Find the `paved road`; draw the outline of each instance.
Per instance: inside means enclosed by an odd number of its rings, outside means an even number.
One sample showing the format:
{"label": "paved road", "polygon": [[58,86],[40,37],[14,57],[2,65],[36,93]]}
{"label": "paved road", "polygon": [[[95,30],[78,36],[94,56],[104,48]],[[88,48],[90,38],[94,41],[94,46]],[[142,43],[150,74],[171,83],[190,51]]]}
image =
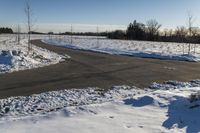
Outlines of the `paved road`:
{"label": "paved road", "polygon": [[65,62],[58,64],[46,67],[30,70],[15,72],[10,74],[0,75],[0,98],[5,98],[10,96],[27,95],[53,90],[66,89],[74,88],[95,87],[99,87],[107,89],[114,85],[134,85],[142,88],[150,85],[154,81],[158,82],[162,82],[168,80],[175,80],[188,81],[194,79],[200,79],[200,63],[182,62],[151,59],[140,58],[124,56],[116,55],[112,55],[76,50],[69,49],[48,45],[43,43],[39,40],[34,40],[33,44],[50,50],[56,52],[60,54],[69,54],[72,58]]}

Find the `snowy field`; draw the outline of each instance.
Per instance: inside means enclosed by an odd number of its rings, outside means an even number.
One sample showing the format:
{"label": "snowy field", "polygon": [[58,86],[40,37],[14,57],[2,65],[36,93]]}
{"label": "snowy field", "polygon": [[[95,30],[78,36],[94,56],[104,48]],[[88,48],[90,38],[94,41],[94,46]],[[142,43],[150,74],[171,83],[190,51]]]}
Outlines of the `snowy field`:
{"label": "snowy field", "polygon": [[112,40],[103,38],[93,37],[87,37],[73,36],[72,42],[70,36],[60,36],[54,37],[56,36],[48,38],[47,38],[43,40],[45,42],[54,45],[62,46],[64,47],[76,49],[87,50],[106,53],[111,54],[116,54],[134,56],[138,57],[153,58],[163,59],[170,60],[192,61],[200,61],[200,45],[198,44],[191,44],[191,52],[189,56],[188,53],[188,48],[189,44],[181,43],[160,42],[140,41],[132,41],[116,40]]}
{"label": "snowy field", "polygon": [[[32,35],[31,38],[34,39],[41,39],[45,42],[50,44],[55,45],[61,46],[74,49],[78,49],[87,50],[106,53],[111,54],[117,54],[133,56],[150,58],[154,58],[170,60],[193,61],[200,61],[200,45],[196,44],[192,44],[192,51],[190,55],[187,55],[188,48],[188,44],[180,43],[151,42],[143,41],[134,41],[112,40],[106,39],[105,37],[85,36],[73,36],[71,40],[71,36],[46,35]],[[59,55],[55,53],[49,51],[35,46],[33,46],[34,51],[30,54],[28,54],[27,47],[27,42],[25,35],[21,35],[21,41],[19,45],[17,44],[16,39],[16,35],[2,34],[4,35],[0,35],[0,74],[16,71],[41,67],[49,65],[58,63],[69,57],[66,55]]]}
{"label": "snowy field", "polygon": [[[50,92],[24,97],[13,97],[0,100],[0,128],[2,133],[34,133],[38,132],[43,133],[53,133],[57,132],[62,133],[120,133],[132,133],[136,132],[141,133],[169,133],[195,133],[200,132],[200,117],[198,117],[200,113],[200,80],[196,80],[186,83],[182,82],[170,81],[163,84],[154,83],[150,88],[152,89],[141,90],[135,87],[123,86],[116,86],[107,92],[105,92],[98,88],[79,89],[56,91]],[[193,95],[193,98],[190,98],[192,94],[196,94],[199,93],[197,96]]]}
{"label": "snowy field", "polygon": [[[59,63],[59,62],[64,60],[65,56],[62,56],[44,49],[34,46],[33,45],[33,50],[32,52],[28,54],[27,43],[27,39],[23,39],[26,37],[23,35],[19,45],[16,41],[16,35],[10,35],[2,34],[4,35],[0,35],[0,74],[16,71],[41,67],[53,64]],[[39,36],[35,36],[35,38],[40,38]],[[43,37],[42,37],[43,39],[45,38]]]}
{"label": "snowy field", "polygon": [[[136,132],[143,133],[180,133],[196,133],[200,132],[200,117],[198,117],[200,113],[200,80],[195,80],[190,82],[185,82],[169,81],[162,84],[154,83],[148,88],[144,90],[135,87],[125,86],[115,86],[106,92],[99,88],[92,88],[65,90],[49,92],[27,96],[12,97],[0,100],[0,132],[5,133],[38,133],[53,133],[57,132],[62,133],[103,133],[132,133]],[[111,40],[103,38],[74,36],[70,45],[71,40],[70,36],[58,36],[34,35],[31,39],[41,39],[45,42],[55,45],[77,49],[89,50],[111,54],[123,54],[133,56],[164,59],[194,61],[200,61],[200,49],[199,45],[192,45],[192,52],[190,56],[186,55],[187,49],[187,44],[152,42],[129,41]],[[60,55],[38,47],[33,46],[33,52],[28,54],[27,47],[27,41],[23,35],[20,44],[17,44],[15,35],[0,35],[0,74],[10,72],[45,66],[58,63],[66,59],[68,55]]]}

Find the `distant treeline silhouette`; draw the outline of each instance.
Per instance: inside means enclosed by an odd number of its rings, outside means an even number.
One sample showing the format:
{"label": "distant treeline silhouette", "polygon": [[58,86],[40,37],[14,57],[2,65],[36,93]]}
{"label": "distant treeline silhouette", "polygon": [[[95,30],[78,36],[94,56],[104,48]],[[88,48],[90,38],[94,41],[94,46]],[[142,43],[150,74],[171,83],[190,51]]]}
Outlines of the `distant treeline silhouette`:
{"label": "distant treeline silhouette", "polygon": [[13,30],[11,28],[5,27],[0,27],[0,34],[5,33],[13,33]]}
{"label": "distant treeline silhouette", "polygon": [[194,43],[200,43],[200,29],[197,27],[191,27],[187,28],[183,26],[177,28],[172,30],[173,29],[166,29],[160,30],[161,26],[156,20],[150,20],[145,24],[138,22],[135,20],[134,22],[129,24],[126,30],[127,31],[119,30],[118,30],[111,32],[108,33],[108,38],[113,39],[121,39],[134,40],[153,41],[173,42],[177,42]]}
{"label": "distant treeline silhouette", "polygon": [[[74,35],[87,36],[106,36],[109,34],[106,32],[98,32],[100,33],[92,32],[72,32],[74,33],[68,32],[64,32],[66,33],[59,33],[59,35]],[[52,32],[51,32],[47,34],[52,34]]]}
{"label": "distant treeline silhouette", "polygon": [[[42,34],[69,35],[91,36],[107,36],[107,38],[112,39],[134,40],[151,41],[155,41],[172,42],[191,43],[200,43],[200,28],[191,26],[193,24],[188,24],[191,25],[187,27],[183,26],[176,27],[175,29],[161,29],[161,24],[160,24],[155,20],[151,19],[146,22],[146,24],[139,22],[135,20],[131,23],[128,25],[126,30],[117,30],[110,32],[73,32],[55,33],[51,32],[47,33],[36,32],[30,31],[31,34]],[[0,29],[0,34],[3,33],[13,33],[12,29],[7,27],[3,27],[1,28]],[[190,20],[189,23],[191,23]]]}

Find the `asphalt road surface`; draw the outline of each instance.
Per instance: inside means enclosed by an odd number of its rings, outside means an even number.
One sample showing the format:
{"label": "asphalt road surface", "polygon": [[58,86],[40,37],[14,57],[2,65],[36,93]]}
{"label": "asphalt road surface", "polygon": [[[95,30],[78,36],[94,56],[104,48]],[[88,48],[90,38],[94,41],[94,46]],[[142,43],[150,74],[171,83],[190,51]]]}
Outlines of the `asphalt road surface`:
{"label": "asphalt road surface", "polygon": [[31,42],[35,45],[42,47],[60,54],[67,54],[72,57],[66,61],[62,63],[41,68],[16,72],[0,75],[0,99],[5,98],[11,96],[16,96],[29,95],[42,92],[55,90],[76,88],[97,87],[108,89],[114,85],[125,85],[136,86],[142,88],[147,87],[153,82],[161,82],[169,80],[189,81],[193,79],[200,79],[200,63],[162,60],[132,57],[117,55],[112,55],[78,50],[68,49],[56,46],[48,45],[43,43],[39,40],[35,40]]}

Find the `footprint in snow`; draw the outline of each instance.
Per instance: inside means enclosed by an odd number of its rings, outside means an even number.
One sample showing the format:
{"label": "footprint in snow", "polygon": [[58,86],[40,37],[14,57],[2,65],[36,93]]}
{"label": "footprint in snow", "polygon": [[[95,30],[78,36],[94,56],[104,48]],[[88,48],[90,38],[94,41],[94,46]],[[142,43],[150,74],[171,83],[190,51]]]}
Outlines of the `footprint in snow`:
{"label": "footprint in snow", "polygon": [[143,128],[143,126],[138,126],[139,128]]}
{"label": "footprint in snow", "polygon": [[114,116],[109,116],[110,119],[114,119]]}
{"label": "footprint in snow", "polygon": [[133,127],[130,125],[124,125],[126,126],[124,127],[129,129]]}

